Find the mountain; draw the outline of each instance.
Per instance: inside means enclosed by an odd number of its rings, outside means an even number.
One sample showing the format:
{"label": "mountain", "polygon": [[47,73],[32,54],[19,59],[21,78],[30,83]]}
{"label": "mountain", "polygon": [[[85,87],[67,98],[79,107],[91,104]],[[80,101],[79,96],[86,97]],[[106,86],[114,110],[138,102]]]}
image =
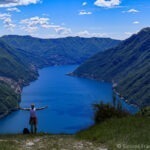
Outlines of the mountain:
{"label": "mountain", "polygon": [[119,44],[120,42],[119,40],[115,40],[108,38],[90,38],[72,37],[53,39],[44,39],[36,38],[29,36],[25,36],[10,35],[6,36],[3,36],[2,39],[12,47],[19,49],[20,53],[21,51],[22,50],[29,53],[33,56],[37,56],[40,60],[35,62],[35,64],[41,67],[49,65],[56,65],[75,64],[79,64],[94,54],[100,51],[102,51],[115,46]]}
{"label": "mountain", "polygon": [[26,82],[29,82],[33,79],[31,78],[35,78],[34,75],[32,67],[32,65],[28,65],[21,60],[19,56],[17,56],[17,51],[13,48],[11,47],[2,40],[0,40],[0,77],[5,77],[10,78],[16,81],[23,80]]}
{"label": "mountain", "polygon": [[20,100],[20,96],[21,88],[23,85],[29,84],[30,81],[37,78],[38,74],[36,70],[34,69],[33,69],[32,65],[26,64],[17,56],[17,51],[8,45],[2,40],[0,40],[0,116],[3,114],[7,113],[17,107]]}
{"label": "mountain", "polygon": [[116,89],[124,98],[130,102],[142,107],[146,105],[150,105],[150,50],[150,27],[141,30],[139,33],[135,34],[126,40],[123,41],[116,47],[103,52],[100,52],[89,59],[75,70],[75,71],[71,74],[76,76],[90,78],[98,80],[103,80],[117,83],[117,85]]}
{"label": "mountain", "polygon": [[28,36],[16,36],[10,35],[12,36],[3,36],[0,40],[0,117],[4,115],[17,108],[20,100],[20,96],[22,87],[28,84],[33,80],[37,79],[38,75],[38,68],[41,68],[52,65],[76,64],[78,64],[82,62],[93,54],[97,52],[117,45],[121,41],[107,38],[84,38],[74,37],[76,38],[71,37],[58,39],[43,39],[35,38]]}

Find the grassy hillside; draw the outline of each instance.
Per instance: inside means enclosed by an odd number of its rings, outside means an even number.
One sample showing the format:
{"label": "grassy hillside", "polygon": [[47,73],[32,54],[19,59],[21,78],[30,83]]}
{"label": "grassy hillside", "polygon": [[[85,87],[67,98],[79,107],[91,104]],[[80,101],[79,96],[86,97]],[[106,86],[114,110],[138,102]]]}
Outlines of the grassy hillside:
{"label": "grassy hillside", "polygon": [[[73,64],[78,64],[82,62],[97,52],[102,51],[111,47],[113,47],[119,44],[120,42],[119,40],[115,40],[108,38],[89,38],[71,37],[55,39],[42,39],[36,38],[29,36],[25,36],[10,35],[6,36],[3,36],[2,39],[4,40],[11,46],[18,49],[23,50],[39,57],[43,62],[43,65],[54,65]],[[40,59],[39,61],[34,64],[36,64],[41,63]]]}
{"label": "grassy hillside", "polygon": [[[104,122],[100,124],[95,125],[88,129],[84,131],[79,132],[77,135],[78,138],[83,140],[84,139],[98,143],[100,143],[106,145],[107,145],[108,149],[112,150],[123,149],[128,149],[126,150],[135,149],[141,149],[145,150],[147,148],[142,147],[143,145],[145,146],[149,146],[150,140],[150,128],[149,123],[150,125],[150,119],[145,117],[144,117],[130,116],[132,117],[127,117],[119,119],[111,119]],[[135,147],[136,145],[137,147],[137,148]],[[131,148],[134,147],[136,148]]]}
{"label": "grassy hillside", "polygon": [[105,80],[111,82],[112,80],[118,84],[116,88],[119,93],[125,97],[125,99],[129,100],[130,103],[134,103],[140,106],[150,105],[150,92],[148,92],[150,89],[150,83],[149,85],[150,77],[150,43],[150,28],[146,28],[142,30],[139,33],[132,36],[128,39],[122,42],[116,47],[108,50],[104,52],[101,52],[95,55],[89,59],[73,72],[73,75],[90,78],[100,80]]}

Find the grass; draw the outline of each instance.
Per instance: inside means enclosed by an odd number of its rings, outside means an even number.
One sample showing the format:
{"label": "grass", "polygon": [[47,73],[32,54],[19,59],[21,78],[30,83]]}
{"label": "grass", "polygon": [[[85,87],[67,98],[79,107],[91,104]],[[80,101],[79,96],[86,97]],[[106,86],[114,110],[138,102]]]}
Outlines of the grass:
{"label": "grass", "polygon": [[17,143],[13,141],[0,141],[0,150],[18,150]]}
{"label": "grass", "polygon": [[10,134],[6,135],[0,135],[0,150],[20,150],[22,146],[22,145],[21,143],[28,140],[33,140],[35,138],[39,138],[47,135],[48,134],[43,134],[31,135],[30,133],[30,135],[14,134]]}
{"label": "grass", "polygon": [[74,137],[76,136],[72,135],[55,135],[45,134],[27,135],[19,135],[15,134],[17,135],[8,135],[0,136],[0,150],[25,150],[29,149],[36,150],[73,150],[84,150],[82,149],[89,150],[99,150],[101,147],[100,143],[99,145],[85,140],[80,140]]}
{"label": "grass", "polygon": [[129,116],[131,117],[127,117],[118,119],[116,118],[110,119],[100,124],[95,125],[88,129],[80,132],[76,135],[77,138],[89,140],[97,143],[101,143],[105,145],[110,149],[112,150],[116,150],[119,143],[122,147],[123,150],[123,146],[127,146],[129,147],[125,149],[130,149],[131,146],[139,146],[140,148],[140,150],[142,149],[142,145],[149,146],[150,149],[150,118],[133,116]]}
{"label": "grass", "polygon": [[[20,134],[14,135],[0,135],[0,150],[24,150],[28,149],[37,150],[43,149],[41,150],[48,150],[53,148],[57,150],[66,149],[72,150],[76,149],[80,150],[84,148],[86,150],[93,150],[103,148],[108,148],[108,150],[134,150],[132,149],[139,150],[146,150],[150,149],[150,119],[149,117],[137,116],[127,116],[129,117],[119,118],[115,118],[109,119],[105,121],[102,123],[97,124],[93,126],[88,129],[81,131],[75,135],[53,135],[41,133],[42,134],[30,135],[24,135]],[[35,144],[34,145],[28,146],[27,144],[31,142]],[[141,146],[143,145],[149,147],[145,148]]]}

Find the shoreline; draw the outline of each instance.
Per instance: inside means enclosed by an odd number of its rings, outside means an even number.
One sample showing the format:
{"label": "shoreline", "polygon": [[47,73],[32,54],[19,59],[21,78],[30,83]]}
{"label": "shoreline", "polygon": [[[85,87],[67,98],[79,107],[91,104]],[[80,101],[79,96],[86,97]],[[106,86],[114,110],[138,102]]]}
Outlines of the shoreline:
{"label": "shoreline", "polygon": [[116,91],[115,87],[117,87],[117,83],[113,82],[115,81],[108,82],[110,81],[100,80],[96,79],[91,76],[78,76],[76,75],[72,72],[65,74],[69,76],[74,76],[75,77],[88,79],[98,81],[98,82],[102,82],[111,83],[112,85],[112,90],[118,97],[119,95],[119,98],[127,104],[140,109],[140,106],[137,104],[130,103],[129,100],[125,99],[125,97],[121,95],[118,91]]}
{"label": "shoreline", "polygon": [[136,104],[130,103],[129,101],[122,96],[121,95],[119,92],[117,92],[115,88],[113,88],[113,92],[122,100],[125,102],[125,103],[137,108],[141,108]]}
{"label": "shoreline", "polygon": [[10,110],[9,110],[4,113],[0,115],[0,119],[1,119],[7,116],[13,112],[18,111],[20,109],[18,108],[14,108]]}
{"label": "shoreline", "polygon": [[11,113],[12,112],[9,111],[5,112],[5,113],[0,115],[0,119],[4,118],[5,117]]}
{"label": "shoreline", "polygon": [[7,116],[13,112],[19,110],[19,108],[21,100],[21,96],[23,88],[30,85],[31,83],[37,80],[39,76],[38,70],[37,68],[37,73],[38,73],[36,78],[33,78],[30,82],[22,83],[21,84],[18,82],[17,82],[10,78],[5,77],[1,77],[0,75],[0,81],[2,81],[11,86],[11,87],[14,91],[17,95],[18,94],[19,97],[17,106],[14,108],[8,110],[2,114],[0,115],[0,119],[1,119]]}
{"label": "shoreline", "polygon": [[[75,77],[88,79],[93,80],[100,82],[102,82],[111,83],[112,85],[112,90],[118,97],[119,95],[119,98],[129,105],[134,106],[132,107],[140,108],[138,105],[131,103],[122,96],[121,95],[120,93],[116,91],[115,87],[117,86],[117,83],[112,82],[114,81],[111,82],[103,80],[99,80],[92,77],[86,76],[78,76],[73,74],[73,72],[69,72],[71,73],[66,73],[67,76],[70,76]],[[18,106],[20,105],[21,100],[21,96],[23,88],[30,85],[30,84],[38,79],[39,75],[39,68],[37,68],[38,75],[37,76],[37,77],[32,80],[28,83],[23,83],[21,86],[18,81],[17,85],[16,83],[14,83],[18,86],[16,88],[17,90],[19,85],[19,93],[16,89],[15,91],[17,95],[18,93],[20,97],[20,100],[18,102]],[[1,119],[12,113],[13,111],[17,111],[18,109],[18,107],[15,108],[11,108],[13,109],[9,110],[6,112],[0,115],[0,119]],[[40,69],[46,68],[44,67]],[[10,80],[14,81],[11,79],[10,79]],[[13,89],[15,89],[14,87]]]}
{"label": "shoreline", "polygon": [[126,103],[137,108],[139,108],[141,107],[137,105],[139,104],[134,104],[129,102],[129,100],[128,100],[116,90],[116,88],[118,84],[116,82],[112,81],[111,84],[112,82],[112,89],[115,94],[122,100]]}

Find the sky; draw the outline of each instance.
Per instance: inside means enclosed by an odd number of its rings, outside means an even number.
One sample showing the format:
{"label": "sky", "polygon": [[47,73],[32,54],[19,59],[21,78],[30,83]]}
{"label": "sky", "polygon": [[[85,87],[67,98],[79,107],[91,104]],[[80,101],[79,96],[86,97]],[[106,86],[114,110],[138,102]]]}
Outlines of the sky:
{"label": "sky", "polygon": [[129,37],[143,28],[150,26],[150,0],[0,0],[0,36],[13,34],[18,35],[30,35],[35,37],[46,38],[57,38],[70,36],[91,37],[109,37],[115,39],[119,39],[123,40]]}

